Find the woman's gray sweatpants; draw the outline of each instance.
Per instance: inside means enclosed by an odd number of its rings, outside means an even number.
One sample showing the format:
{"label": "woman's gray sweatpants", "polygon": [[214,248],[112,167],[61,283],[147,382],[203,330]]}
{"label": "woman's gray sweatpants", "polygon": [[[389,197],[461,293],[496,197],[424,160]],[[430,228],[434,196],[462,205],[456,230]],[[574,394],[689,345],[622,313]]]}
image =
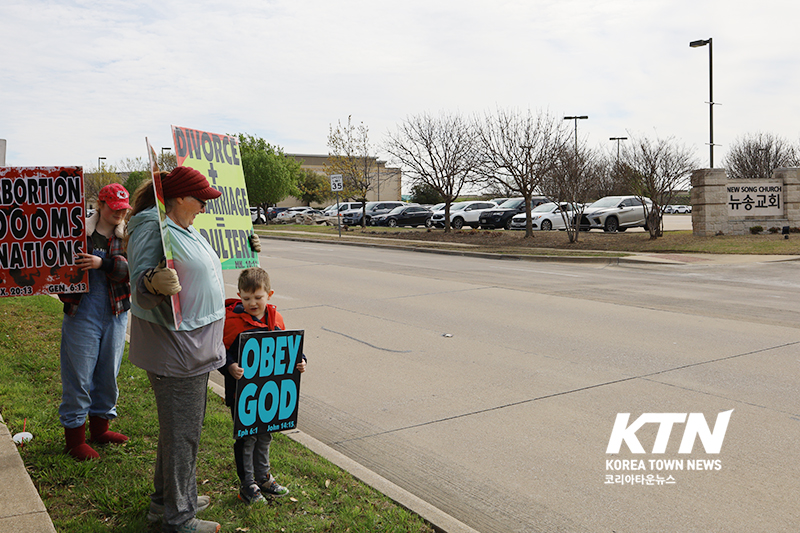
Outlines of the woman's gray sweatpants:
{"label": "woman's gray sweatpants", "polygon": [[154,480],[154,491],[150,498],[153,502],[164,505],[163,529],[168,531],[195,517],[197,502],[196,466],[202,426],[205,414],[209,373],[189,378],[177,378],[160,376],[147,372],[156,398],[159,423],[159,433]]}

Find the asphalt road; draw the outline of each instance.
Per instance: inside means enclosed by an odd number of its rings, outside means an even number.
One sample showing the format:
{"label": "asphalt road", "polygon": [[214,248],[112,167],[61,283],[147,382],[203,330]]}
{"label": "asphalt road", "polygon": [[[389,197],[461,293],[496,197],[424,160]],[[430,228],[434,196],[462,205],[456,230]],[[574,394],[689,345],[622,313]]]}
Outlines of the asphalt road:
{"label": "asphalt road", "polygon": [[[270,272],[277,305],[290,328],[305,329],[309,368],[302,378],[300,429],[481,532],[582,532],[797,531],[800,518],[796,503],[800,481],[797,447],[800,440],[800,330],[800,287],[797,263],[777,263],[615,266],[504,261],[327,244],[263,240],[262,265]],[[606,454],[617,413],[631,413],[629,425],[643,413],[700,413],[721,446],[720,454],[707,453],[698,437],[690,453],[678,453],[686,424],[646,424],[634,434],[646,452],[634,455],[623,442],[619,454]],[[616,470],[614,459],[644,461],[645,470]],[[715,424],[719,413],[733,409],[724,439]],[[657,460],[680,461],[684,469],[658,469]],[[229,294],[235,294],[235,272],[225,272]],[[665,453],[652,453],[657,440],[666,444]],[[690,461],[708,467],[712,470],[689,470]]]}

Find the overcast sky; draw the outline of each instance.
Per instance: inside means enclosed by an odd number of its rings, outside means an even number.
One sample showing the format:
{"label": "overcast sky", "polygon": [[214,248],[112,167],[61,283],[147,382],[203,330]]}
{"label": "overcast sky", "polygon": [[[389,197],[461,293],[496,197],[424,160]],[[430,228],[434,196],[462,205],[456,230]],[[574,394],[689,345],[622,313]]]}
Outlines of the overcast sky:
{"label": "overcast sky", "polygon": [[548,111],[556,116],[589,115],[579,123],[579,135],[592,146],[610,146],[609,136],[641,135],[675,137],[694,150],[703,167],[708,165],[708,48],[690,49],[689,41],[713,37],[715,122],[715,163],[719,166],[728,144],[746,133],[771,132],[797,144],[800,140],[800,4],[787,0],[740,2],[717,0],[455,0],[245,0],[224,2],[208,0],[4,0],[0,4],[0,138],[7,139],[7,166],[80,165],[93,169],[101,156],[112,165],[126,158],[146,157],[145,136],[157,150],[172,146],[171,124],[218,133],[250,133],[280,146],[288,153],[327,153],[328,128],[352,115],[354,122],[365,122],[376,148],[405,117],[425,112],[454,111],[465,115],[484,114],[500,107]]}

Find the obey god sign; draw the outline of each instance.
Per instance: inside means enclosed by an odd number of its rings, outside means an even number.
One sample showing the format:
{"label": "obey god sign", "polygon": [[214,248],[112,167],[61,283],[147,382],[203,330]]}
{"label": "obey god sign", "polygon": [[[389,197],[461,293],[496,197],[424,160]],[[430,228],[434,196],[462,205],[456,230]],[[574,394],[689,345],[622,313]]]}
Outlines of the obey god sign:
{"label": "obey god sign", "polygon": [[302,357],[304,332],[295,330],[283,331],[267,331],[258,329],[242,332],[240,340],[239,364],[244,371],[243,377],[238,381],[235,402],[234,437],[239,438],[249,435],[286,430],[296,428],[297,422],[300,376],[295,367]]}

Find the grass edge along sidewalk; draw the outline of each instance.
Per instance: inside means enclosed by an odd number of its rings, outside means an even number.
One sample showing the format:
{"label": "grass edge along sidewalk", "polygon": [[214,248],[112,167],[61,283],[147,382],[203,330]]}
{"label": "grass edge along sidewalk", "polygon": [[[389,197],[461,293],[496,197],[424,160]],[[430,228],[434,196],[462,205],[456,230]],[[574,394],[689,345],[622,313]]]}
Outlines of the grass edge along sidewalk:
{"label": "grass edge along sidewalk", "polygon": [[[57,420],[61,393],[59,361],[61,318],[61,302],[48,296],[0,299],[0,397],[0,411],[12,435],[24,428],[35,437],[20,450],[20,454],[57,530],[72,533],[108,531],[123,532],[160,532],[160,524],[150,524],[146,519],[157,442],[158,426],[154,399],[145,373],[124,359],[118,379],[120,389],[119,414],[113,427],[132,438],[126,445],[98,447],[101,460],[77,462],[64,453],[63,429]],[[237,500],[238,486],[232,455],[232,423],[229,410],[217,395],[210,393],[198,460],[198,492],[211,496],[212,506],[200,516],[222,523],[222,532],[249,531],[369,532],[376,531],[409,532],[433,532],[434,528],[422,519],[303,446],[283,435],[276,435],[271,454],[273,469],[281,482],[290,488],[291,494],[259,507],[248,507]]]}

